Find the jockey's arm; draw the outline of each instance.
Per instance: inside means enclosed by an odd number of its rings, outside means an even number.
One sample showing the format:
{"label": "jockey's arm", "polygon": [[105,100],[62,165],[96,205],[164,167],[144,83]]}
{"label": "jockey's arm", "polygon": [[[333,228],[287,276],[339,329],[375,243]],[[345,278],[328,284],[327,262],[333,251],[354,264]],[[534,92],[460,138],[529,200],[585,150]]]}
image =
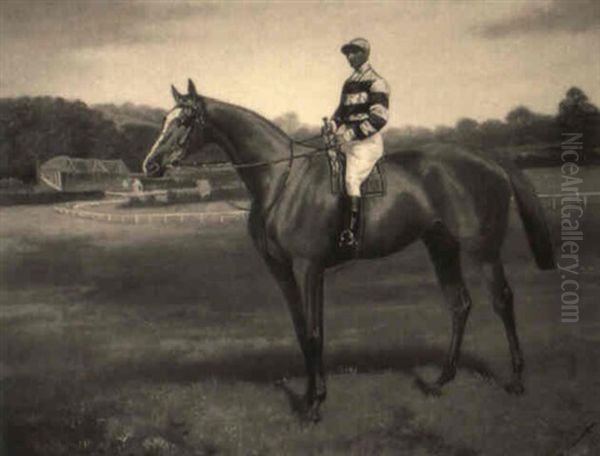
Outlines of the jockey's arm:
{"label": "jockey's arm", "polygon": [[389,87],[384,79],[377,79],[371,86],[368,96],[369,111],[368,118],[359,123],[353,124],[342,123],[336,115],[340,111],[339,107],[332,120],[335,122],[336,132],[336,136],[343,142],[366,139],[379,131],[386,125],[388,118],[389,96],[390,92]]}
{"label": "jockey's arm", "polygon": [[372,85],[368,95],[369,111],[369,117],[354,128],[356,139],[364,139],[373,135],[382,129],[386,124],[388,120],[389,96],[390,92],[389,87],[384,79],[377,79]]}

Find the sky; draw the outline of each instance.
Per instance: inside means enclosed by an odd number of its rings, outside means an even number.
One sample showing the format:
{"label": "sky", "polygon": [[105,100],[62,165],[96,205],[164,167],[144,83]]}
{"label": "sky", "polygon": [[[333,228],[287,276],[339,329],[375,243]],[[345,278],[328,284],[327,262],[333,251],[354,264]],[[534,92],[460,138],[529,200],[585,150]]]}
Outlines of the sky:
{"label": "sky", "polygon": [[600,102],[600,4],[597,0],[484,1],[316,2],[231,2],[211,3],[195,1],[0,0],[0,97],[49,95],[81,100],[89,104],[130,102],[168,109],[174,104],[170,92],[171,83],[183,91],[191,77],[201,94],[249,108],[271,118],[293,110],[304,123],[316,124],[336,108],[342,83],[351,71],[339,47],[356,36],[366,37],[372,45],[371,64],[391,85],[390,125],[452,125],[463,116],[482,121],[489,118],[502,118],[516,105],[525,105],[537,112],[553,114],[569,86],[580,86],[597,106]]}

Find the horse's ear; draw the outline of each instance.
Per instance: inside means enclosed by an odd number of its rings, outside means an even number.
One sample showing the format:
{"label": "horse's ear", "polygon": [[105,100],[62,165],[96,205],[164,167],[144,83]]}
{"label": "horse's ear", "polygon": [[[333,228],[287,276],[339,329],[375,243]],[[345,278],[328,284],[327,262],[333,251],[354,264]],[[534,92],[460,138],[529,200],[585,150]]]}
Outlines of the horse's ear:
{"label": "horse's ear", "polygon": [[188,79],[188,96],[192,98],[200,108],[203,112],[206,112],[206,104],[204,98],[200,95],[197,92],[194,82],[190,79]]}
{"label": "horse's ear", "polygon": [[190,95],[194,97],[198,97],[198,95],[194,82],[190,79],[188,79],[188,95]]}
{"label": "horse's ear", "polygon": [[174,85],[171,85],[171,89],[172,93],[174,99],[177,104],[182,100],[183,96],[184,95],[181,95],[175,87]]}

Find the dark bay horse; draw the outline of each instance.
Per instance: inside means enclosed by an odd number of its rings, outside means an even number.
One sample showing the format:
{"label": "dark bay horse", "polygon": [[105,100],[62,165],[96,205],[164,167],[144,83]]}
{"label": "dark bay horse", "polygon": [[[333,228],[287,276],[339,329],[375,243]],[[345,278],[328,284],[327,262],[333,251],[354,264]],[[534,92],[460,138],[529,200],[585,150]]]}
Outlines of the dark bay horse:
{"label": "dark bay horse", "polygon": [[[382,257],[398,251],[417,240],[424,241],[452,317],[452,334],[446,361],[437,380],[425,386],[433,394],[454,377],[462,339],[471,303],[461,269],[461,252],[467,252],[479,262],[495,310],[504,324],[512,362],[512,377],[505,389],[516,394],[523,392],[522,375],[524,364],[515,325],[512,291],[506,279],[500,253],[507,228],[510,198],[514,196],[536,263],[540,269],[552,269],[555,265],[552,245],[541,206],[530,183],[520,171],[509,162],[472,153],[457,145],[433,144],[416,150],[387,155],[382,162],[387,190],[383,197],[365,199],[363,230],[357,258],[368,259]],[[319,419],[319,404],[327,397],[323,361],[323,298],[324,270],[350,259],[337,250],[337,240],[341,217],[339,197],[331,193],[327,159],[325,155],[293,141],[277,127],[256,113],[240,107],[200,96],[190,79],[187,94],[182,95],[172,86],[176,106],[167,115],[161,133],[144,162],[144,172],[149,176],[159,176],[189,153],[209,142],[216,142],[226,151],[253,199],[249,220],[249,231],[256,246],[282,290],[290,310],[298,340],[304,356],[307,376],[306,405],[310,419]]]}

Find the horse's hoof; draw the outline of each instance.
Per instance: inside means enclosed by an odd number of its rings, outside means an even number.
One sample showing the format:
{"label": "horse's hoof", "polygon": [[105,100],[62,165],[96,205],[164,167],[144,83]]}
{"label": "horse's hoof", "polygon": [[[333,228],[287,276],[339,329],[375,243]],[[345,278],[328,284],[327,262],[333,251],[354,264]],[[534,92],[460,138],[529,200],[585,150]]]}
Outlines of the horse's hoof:
{"label": "horse's hoof", "polygon": [[507,384],[506,384],[504,388],[508,393],[516,395],[522,395],[525,391],[524,387],[521,381],[517,380],[514,380]]}
{"label": "horse's hoof", "polygon": [[425,395],[433,397],[440,397],[442,394],[442,389],[438,382],[431,383],[427,382],[420,378],[416,378],[415,383],[418,389],[422,391]]}
{"label": "horse's hoof", "polygon": [[315,424],[321,421],[322,417],[319,406],[311,406],[313,407],[309,407],[306,413],[305,420],[308,423]]}
{"label": "horse's hoof", "polygon": [[287,384],[287,378],[283,377],[284,378],[279,379],[274,382],[274,386],[280,388],[282,388],[286,386]]}
{"label": "horse's hoof", "polygon": [[440,397],[442,394],[442,390],[440,386],[434,384],[432,385],[425,385],[424,390],[423,390],[426,395],[433,397]]}

